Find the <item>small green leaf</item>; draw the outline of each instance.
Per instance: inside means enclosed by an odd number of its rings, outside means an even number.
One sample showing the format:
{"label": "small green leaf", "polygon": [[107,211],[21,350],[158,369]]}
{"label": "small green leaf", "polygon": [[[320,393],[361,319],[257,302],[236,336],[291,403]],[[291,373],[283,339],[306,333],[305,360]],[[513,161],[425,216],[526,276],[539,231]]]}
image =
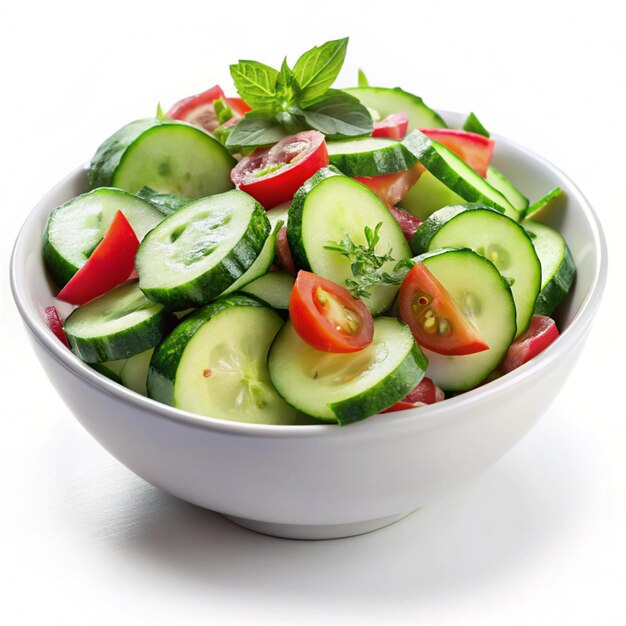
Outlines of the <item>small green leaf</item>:
{"label": "small green leaf", "polygon": [[303,110],[303,114],[306,121],[312,128],[320,131],[330,138],[353,137],[370,134],[373,128],[372,118],[367,108],[362,105],[357,98],[338,90],[328,90],[324,98]]}
{"label": "small green leaf", "polygon": [[232,150],[237,150],[243,147],[255,147],[268,145],[276,143],[286,136],[286,132],[271,114],[260,111],[252,111],[247,113],[245,117],[238,122],[228,136],[226,140],[226,147]]}
{"label": "small green leaf", "polygon": [[477,117],[472,111],[470,113],[464,123],[462,128],[467,131],[482,135],[486,137],[490,137],[489,131],[485,128]]}
{"label": "small green leaf", "polygon": [[230,72],[236,88],[239,94],[252,108],[261,109],[272,109],[276,98],[276,87],[278,76],[278,72],[269,66],[259,62],[247,60],[240,60],[238,63],[230,66]]}
{"label": "small green leaf", "polygon": [[155,116],[157,120],[162,121],[169,121],[171,120],[162,109],[160,102],[157,105],[156,115]]}
{"label": "small green leaf", "polygon": [[217,117],[217,120],[220,125],[223,124],[234,116],[234,114],[231,108],[222,98],[217,98],[213,103],[214,110]]}
{"label": "small green leaf", "polygon": [[303,108],[312,104],[319,98],[325,94],[335,81],[343,64],[348,43],[348,37],[337,40],[329,41],[306,52],[298,59],[293,69],[293,74],[299,88],[298,102]]}
{"label": "small green leaf", "polygon": [[276,99],[275,106],[277,111],[285,111],[291,107],[294,103],[297,86],[292,71],[287,64],[286,57],[282,63],[276,84]]}
{"label": "small green leaf", "polygon": [[367,87],[369,86],[369,82],[365,74],[362,69],[358,69],[358,87]]}

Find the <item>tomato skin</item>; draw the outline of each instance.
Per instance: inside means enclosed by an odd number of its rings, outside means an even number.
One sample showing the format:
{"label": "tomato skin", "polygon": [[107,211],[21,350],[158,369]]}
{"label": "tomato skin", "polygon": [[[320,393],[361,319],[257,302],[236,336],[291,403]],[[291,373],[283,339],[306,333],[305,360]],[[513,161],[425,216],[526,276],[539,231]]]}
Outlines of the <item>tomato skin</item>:
{"label": "tomato skin", "polygon": [[354,179],[370,188],[387,206],[393,206],[400,202],[419,178],[424,170],[423,166],[419,163],[411,168],[399,172],[371,177],[358,177]]}
{"label": "tomato skin", "polygon": [[44,312],[47,325],[56,337],[69,349],[70,345],[66,335],[58,312],[55,306],[50,306],[45,308]]}
{"label": "tomato skin", "polygon": [[286,226],[283,226],[278,232],[276,238],[276,255],[281,267],[287,272],[295,276],[297,272],[296,271],[295,263],[292,256],[288,242]]}
{"label": "tomato skin", "polygon": [[388,206],[389,210],[400,226],[405,237],[410,244],[416,232],[424,220],[403,210],[393,206]]}
{"label": "tomato skin", "polygon": [[81,305],[102,295],[128,279],[134,268],[135,255],[139,246],[139,242],[132,228],[122,212],[118,211],[101,241],[86,262],[76,273],[57,295],[58,299],[77,305]]}
{"label": "tomato skin", "polygon": [[374,122],[372,136],[375,137],[381,137],[395,139],[399,140],[405,137],[407,133],[409,120],[407,114],[400,112],[388,116],[379,122]]}
{"label": "tomato skin", "polygon": [[533,358],[547,348],[559,335],[558,329],[554,320],[546,316],[538,315],[533,315],[528,330],[514,341],[509,348],[500,368],[503,373],[508,373],[519,367]]}
{"label": "tomato skin", "polygon": [[419,345],[439,354],[450,355],[465,355],[487,350],[489,347],[456,304],[448,292],[423,263],[417,263],[408,273],[400,288],[398,305],[401,319],[408,324]]}
{"label": "tomato skin", "polygon": [[230,107],[235,115],[241,117],[245,116],[246,113],[253,109],[240,97],[225,97],[224,100]]}
{"label": "tomato skin", "polygon": [[184,121],[193,124],[211,132],[220,126],[212,103],[219,98],[225,98],[224,92],[219,85],[214,85],[202,93],[184,98],[173,105],[167,113],[167,116],[173,119]]}
{"label": "tomato skin", "polygon": [[492,157],[495,146],[494,140],[476,133],[460,130],[446,128],[444,129],[421,129],[419,130],[431,139],[444,145],[462,159],[479,174],[483,177],[485,177]]}
{"label": "tomato skin", "polygon": [[[289,314],[295,329],[303,340],[315,349],[326,352],[341,353],[356,352],[366,347],[372,342],[374,330],[374,322],[371,314],[363,302],[353,297],[347,289],[333,282],[309,272],[300,270],[290,297]],[[332,314],[339,310],[339,315],[334,318]],[[355,326],[352,331],[344,330]],[[320,298],[322,293],[325,301]]]}
{"label": "tomato skin", "polygon": [[266,148],[258,148],[239,162],[231,172],[231,180],[238,188],[254,197],[266,210],[292,199],[295,193],[305,181],[322,168],[328,166],[329,161],[324,134],[312,129],[288,136],[273,146]]}
{"label": "tomato skin", "polygon": [[382,412],[383,413],[393,412],[413,408],[424,405],[434,404],[445,399],[445,394],[430,378],[424,377],[416,387],[404,398]]}

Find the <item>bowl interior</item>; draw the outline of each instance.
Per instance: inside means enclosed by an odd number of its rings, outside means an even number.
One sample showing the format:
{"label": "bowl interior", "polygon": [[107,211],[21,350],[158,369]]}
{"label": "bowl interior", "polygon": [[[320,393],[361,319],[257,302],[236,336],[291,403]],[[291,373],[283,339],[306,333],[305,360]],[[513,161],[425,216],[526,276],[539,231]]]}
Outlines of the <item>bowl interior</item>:
{"label": "bowl interior", "polygon": [[[586,312],[587,323],[591,321],[604,284],[606,257],[605,243],[600,227],[590,206],[573,182],[555,167],[540,157],[504,138],[497,137],[493,165],[502,172],[534,202],[557,185],[564,189],[566,196],[558,201],[543,221],[561,232],[570,247],[577,269],[575,284],[565,300],[559,307],[555,316],[561,332],[566,331]],[[103,384],[109,384],[101,376],[67,352],[47,329],[43,315],[45,307],[55,303],[62,317],[67,316],[73,307],[53,299],[57,289],[45,270],[41,251],[43,235],[49,212],[64,202],[88,190],[86,169],[81,166],[52,188],[29,215],[17,240],[12,261],[12,280],[15,298],[25,320],[33,333],[58,358],[75,360],[72,368],[90,379],[101,377]],[[459,114],[443,113],[451,127],[457,125],[463,120]]]}

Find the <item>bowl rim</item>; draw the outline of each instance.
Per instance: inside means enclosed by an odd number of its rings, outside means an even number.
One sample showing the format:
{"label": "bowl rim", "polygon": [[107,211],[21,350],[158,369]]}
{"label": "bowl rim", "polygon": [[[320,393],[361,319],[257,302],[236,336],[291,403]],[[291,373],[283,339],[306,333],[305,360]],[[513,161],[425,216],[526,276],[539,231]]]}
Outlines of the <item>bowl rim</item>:
{"label": "bowl rim", "polygon": [[[27,303],[20,267],[24,266],[17,259],[24,259],[29,252],[24,244],[25,234],[49,197],[85,170],[85,164],[76,168],[48,190],[27,216],[16,238],[10,261],[10,281],[13,297],[21,317],[32,336],[59,364],[85,382],[118,399],[129,403],[139,409],[149,411],[160,418],[183,425],[232,435],[276,438],[325,437],[343,436],[347,432],[357,436],[392,432],[396,429],[409,427],[422,429],[443,425],[463,414],[463,408],[479,404],[489,399],[506,393],[512,387],[520,385],[556,360],[559,354],[579,341],[586,333],[599,306],[607,278],[608,252],[604,232],[594,209],[577,185],[562,171],[548,160],[529,149],[503,136],[492,134],[495,139],[522,153],[524,157],[538,162],[570,187],[590,225],[597,263],[591,286],[574,317],[555,342],[539,355],[512,372],[482,386],[436,404],[372,417],[350,425],[349,429],[339,427],[335,424],[287,425],[269,425],[230,421],[188,412],[140,395],[105,377],[82,361],[62,344],[46,326],[42,316]],[[458,116],[454,112],[440,111],[443,115]]]}

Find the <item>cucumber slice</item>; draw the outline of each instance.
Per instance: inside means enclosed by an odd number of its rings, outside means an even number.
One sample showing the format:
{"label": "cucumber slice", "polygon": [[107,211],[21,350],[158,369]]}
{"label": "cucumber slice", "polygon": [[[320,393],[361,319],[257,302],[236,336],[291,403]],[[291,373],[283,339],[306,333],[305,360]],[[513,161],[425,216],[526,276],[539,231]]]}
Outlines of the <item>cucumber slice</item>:
{"label": "cucumber slice", "polygon": [[90,366],[91,367],[108,378],[119,384],[122,384],[121,376],[121,372],[128,359],[119,359],[121,360],[91,363]]}
{"label": "cucumber slice", "polygon": [[534,312],[539,315],[549,316],[568,293],[574,280],[576,269],[572,255],[563,237],[555,230],[545,225],[528,220],[523,220],[522,225],[529,235],[531,239],[541,263],[542,280],[541,289],[536,301]]}
{"label": "cucumber slice", "polygon": [[490,137],[490,133],[484,126],[473,112],[470,113],[463,124],[462,129],[471,132],[482,135],[486,137]]}
{"label": "cucumber slice", "polygon": [[[346,279],[352,278],[351,261],[337,252],[324,249],[332,242],[342,242],[347,235],[357,245],[366,245],[364,229],[367,225],[373,229],[381,222],[380,239],[374,251],[380,256],[389,252],[395,260],[386,262],[382,267],[388,271],[392,271],[397,260],[410,257],[410,249],[400,227],[386,206],[370,189],[353,179],[344,176],[332,168],[324,168],[308,180],[296,193],[290,208],[287,229],[288,242],[296,265],[344,286]],[[363,300],[373,314],[377,314],[389,307],[398,291],[399,286],[379,286],[371,289],[371,296]]]}
{"label": "cucumber slice", "polygon": [[150,365],[147,388],[150,397],[175,407],[203,415],[233,421],[266,424],[293,424],[298,420],[297,412],[280,397],[271,383],[266,366],[268,350],[283,321],[277,313],[249,296],[235,294],[221,298],[199,310],[181,322],[167,338],[155,350]]}
{"label": "cucumber slice", "polygon": [[400,202],[400,207],[412,214],[422,219],[426,219],[434,212],[445,206],[463,203],[464,199],[444,184],[427,170],[422,172],[419,178]]}
{"label": "cucumber slice", "polygon": [[223,145],[202,129],[182,122],[172,120],[144,119],[127,124],[106,140],[98,149],[89,166],[88,178],[92,187],[115,186],[135,194],[142,186],[147,186],[159,192],[178,194],[187,198],[197,199],[233,188],[230,173],[236,162]]}
{"label": "cucumber slice", "polygon": [[444,120],[433,110],[423,103],[422,98],[398,88],[369,87],[343,89],[349,94],[359,99],[361,103],[367,107],[376,111],[382,119],[393,113],[403,112],[409,117],[409,129],[420,128],[442,128],[446,127]]}
{"label": "cucumber slice", "polygon": [[246,193],[237,189],[193,202],[164,219],[142,242],[136,256],[136,266],[140,281],[140,287],[149,298],[162,303],[172,310],[179,310],[205,304],[219,295],[236,281],[250,268],[261,251],[269,233],[270,226],[262,206]]}
{"label": "cucumber slice", "polygon": [[54,280],[60,287],[64,286],[87,260],[104,236],[118,210],[122,211],[140,240],[163,219],[163,215],[148,203],[122,190],[109,188],[101,188],[79,196],[54,209],[49,216],[44,237],[43,254],[45,263]]}
{"label": "cucumber slice", "polygon": [[429,362],[427,374],[437,385],[446,391],[465,391],[478,385],[496,368],[504,356],[516,333],[516,311],[511,289],[491,261],[469,249],[439,249],[416,257],[415,262],[422,261],[442,284],[472,322],[490,348],[480,353],[461,356],[447,356],[424,350]]}
{"label": "cucumber slice", "polygon": [[139,288],[136,281],[130,281],[121,285],[104,295],[74,310],[65,321],[64,328],[73,352],[83,360],[88,363],[125,359],[155,346],[160,342],[169,323],[170,317],[162,305],[148,300]]}
{"label": "cucumber slice", "polygon": [[124,364],[119,374],[121,384],[141,395],[147,396],[147,376],[150,363],[154,348],[150,349],[130,357],[123,362]]}
{"label": "cucumber slice", "polygon": [[532,205],[528,207],[524,215],[524,219],[537,219],[541,217],[546,210],[548,208],[558,199],[564,196],[563,190],[559,187],[556,187],[547,194]]}
{"label": "cucumber slice", "polygon": [[137,193],[136,196],[148,202],[165,216],[167,216],[191,202],[191,200],[175,194],[164,193],[160,193],[144,185]]}
{"label": "cucumber slice", "polygon": [[356,177],[368,177],[393,173],[411,168],[417,162],[416,158],[405,148],[401,142],[392,139],[367,137],[357,139],[327,142],[327,147],[330,163],[346,175]]}
{"label": "cucumber slice", "polygon": [[[488,183],[460,158],[444,146],[430,139],[418,130],[414,130],[401,141],[416,157],[429,172],[443,185],[467,202],[479,202],[493,208],[518,221],[520,213],[503,195]],[[418,197],[414,195],[412,200],[419,208],[422,217],[426,217],[424,206],[434,210],[442,206],[433,207],[434,202],[430,196]],[[415,185],[418,185],[424,176],[423,174]]]}
{"label": "cucumber slice", "polygon": [[413,254],[449,247],[455,248],[468,247],[491,260],[510,285],[517,312],[516,316],[517,334],[522,334],[528,327],[541,286],[541,265],[532,241],[522,226],[512,219],[490,208],[475,204],[467,204],[445,207],[434,213],[420,226],[412,242]]}
{"label": "cucumber slice", "polygon": [[279,220],[283,222],[283,226],[287,224],[289,210],[291,202],[287,202],[281,204],[266,211],[266,216],[270,222],[272,229],[274,228],[276,224]]}
{"label": "cucumber slice", "polygon": [[282,271],[271,272],[249,283],[240,289],[242,292],[250,294],[258,298],[273,308],[281,310],[288,310],[291,292],[295,283],[295,278],[291,275]]}
{"label": "cucumber slice", "polygon": [[511,181],[495,168],[490,165],[487,170],[486,179],[489,184],[505,196],[505,197],[520,213],[520,215],[524,213],[529,204],[529,200],[511,183]]}
{"label": "cucumber slice", "polygon": [[268,359],[268,366],[271,379],[278,392],[291,404],[304,413],[325,421],[344,425],[363,419],[387,408],[402,398],[419,384],[429,363],[415,342],[409,327],[396,318],[376,318],[373,342],[366,348],[356,353],[346,354],[320,352],[312,348],[299,337],[291,322],[287,322],[274,341]]}
{"label": "cucumber slice", "polygon": [[222,295],[226,295],[242,288],[249,283],[261,277],[267,273],[275,257],[276,237],[278,232],[283,225],[283,222],[279,220],[275,225],[266,240],[261,251],[249,269],[241,276],[228,288],[224,291]]}

